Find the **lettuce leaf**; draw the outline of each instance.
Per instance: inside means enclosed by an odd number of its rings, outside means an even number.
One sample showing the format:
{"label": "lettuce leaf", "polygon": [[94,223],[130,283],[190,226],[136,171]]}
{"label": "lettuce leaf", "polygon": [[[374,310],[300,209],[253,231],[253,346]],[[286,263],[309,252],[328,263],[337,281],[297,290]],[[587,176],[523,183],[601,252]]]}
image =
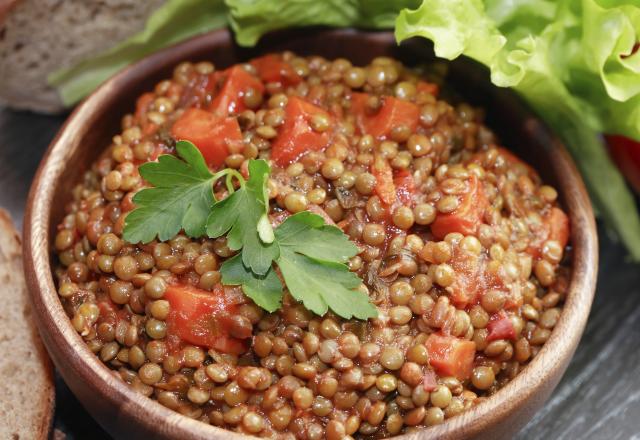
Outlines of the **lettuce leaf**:
{"label": "lettuce leaf", "polygon": [[207,31],[227,26],[227,9],[222,0],[169,0],[150,16],[143,31],[118,44],[105,52],[68,68],[61,69],[49,75],[48,82],[57,89],[65,106],[71,106],[88,94],[105,80],[126,66],[159,49]]}
{"label": "lettuce leaf", "polygon": [[268,0],[226,0],[226,4],[230,9],[230,24],[236,35],[236,41],[243,46],[252,46],[256,44],[260,37],[267,33],[278,29],[319,25],[337,27],[392,28],[398,13],[402,8],[415,7],[419,4],[419,0],[290,0],[286,1]]}
{"label": "lettuce leaf", "polygon": [[627,247],[633,259],[640,262],[640,221],[633,197],[619,172],[610,159],[599,132],[622,134],[640,141],[640,53],[632,53],[640,28],[640,10],[630,2],[606,0],[425,0],[416,10],[403,10],[397,18],[395,35],[398,41],[417,36],[432,39],[437,56],[449,59],[465,54],[489,67],[493,84],[514,88],[561,138],[573,156],[584,178],[596,208]]}

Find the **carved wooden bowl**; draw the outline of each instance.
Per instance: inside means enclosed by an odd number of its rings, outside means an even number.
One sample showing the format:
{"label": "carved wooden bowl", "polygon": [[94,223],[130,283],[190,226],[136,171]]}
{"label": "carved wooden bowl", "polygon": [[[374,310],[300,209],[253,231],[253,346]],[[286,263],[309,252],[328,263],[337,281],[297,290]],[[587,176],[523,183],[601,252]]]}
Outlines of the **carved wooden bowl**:
{"label": "carved wooden bowl", "polygon": [[[398,46],[391,33],[348,30],[305,30],[272,34],[252,51],[236,47],[228,31],[222,30],[203,35],[158,52],[129,67],[105,83],[75,109],[48,149],[31,188],[24,225],[24,258],[26,275],[40,333],[59,372],[76,396],[105,429],[116,438],[233,439],[243,436],[187,418],[133,391],[91,352],[72,326],[59,301],[52,274],[53,261],[51,240],[61,219],[72,188],[118,130],[121,116],[133,109],[136,97],[152,88],[160,80],[171,76],[172,68],[181,61],[209,60],[219,67],[228,66],[267,51],[292,50],[303,55],[317,54],[329,58],[344,57],[356,64],[365,64],[375,56],[388,55],[413,65],[433,59],[433,51],[426,41],[412,40]],[[512,92],[492,86],[485,69],[465,58],[449,63],[448,82],[466,101],[484,108],[487,113],[487,123],[507,146],[536,168],[544,179],[559,190],[560,199],[570,217],[573,252],[573,271],[564,310],[550,338],[530,364],[512,381],[484,402],[440,425],[401,436],[405,439],[423,439],[508,438],[526,423],[543,404],[562,376],[581,337],[593,298],[597,271],[597,238],[592,210],[584,185],[574,164],[561,143],[522,103]]]}

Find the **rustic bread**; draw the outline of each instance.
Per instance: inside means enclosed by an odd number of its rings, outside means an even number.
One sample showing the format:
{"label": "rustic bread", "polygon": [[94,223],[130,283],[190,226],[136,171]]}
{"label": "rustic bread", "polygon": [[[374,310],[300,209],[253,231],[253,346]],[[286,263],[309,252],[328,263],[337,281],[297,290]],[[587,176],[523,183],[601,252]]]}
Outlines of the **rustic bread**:
{"label": "rustic bread", "polygon": [[2,283],[0,309],[0,378],[2,385],[0,396],[0,439],[23,440],[47,439],[51,425],[54,406],[54,389],[52,365],[38,336],[29,306],[22,264],[20,238],[7,212],[0,208],[0,282]]}
{"label": "rustic bread", "polygon": [[6,9],[4,21],[0,18],[0,101],[12,107],[51,113],[61,111],[63,107],[55,90],[47,85],[46,76],[59,68],[70,66],[81,60],[104,51],[142,29],[148,17],[164,0],[0,0],[0,9]]}

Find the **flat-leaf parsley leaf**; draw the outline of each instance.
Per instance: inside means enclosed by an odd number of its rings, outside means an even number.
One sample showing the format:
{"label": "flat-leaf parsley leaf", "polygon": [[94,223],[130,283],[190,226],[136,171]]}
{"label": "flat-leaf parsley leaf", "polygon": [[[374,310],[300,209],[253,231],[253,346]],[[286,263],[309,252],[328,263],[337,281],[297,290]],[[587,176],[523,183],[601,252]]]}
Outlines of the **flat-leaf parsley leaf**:
{"label": "flat-leaf parsley leaf", "polygon": [[250,298],[260,307],[270,312],[274,312],[280,308],[283,292],[281,283],[273,268],[270,268],[265,276],[258,276],[245,267],[239,254],[223,262],[221,266],[220,271],[222,278],[222,283],[226,285],[241,285],[244,293]]}
{"label": "flat-leaf parsley leaf", "polygon": [[157,162],[148,162],[139,167],[140,176],[155,187],[142,189],[132,198],[136,208],[126,216],[123,238],[130,243],[149,243],[157,237],[161,241],[172,239],[182,228],[188,236],[195,238],[204,235],[207,218],[214,203],[213,184],[215,177],[209,170],[199,150],[191,142],[179,141],[176,146],[178,157],[171,155],[161,155]]}
{"label": "flat-leaf parsley leaf", "polygon": [[[268,206],[268,197],[265,190],[270,169],[265,160],[251,160],[249,164],[249,178],[246,183],[223,200],[215,204],[211,210],[207,223],[206,231],[209,237],[215,238],[227,234],[227,244],[230,249],[235,250],[243,249],[242,258],[244,265],[260,276],[267,273],[273,261],[278,255],[278,247],[273,244],[273,232],[267,218]],[[270,239],[270,243],[265,241]]]}
{"label": "flat-leaf parsley leaf", "polygon": [[359,251],[341,230],[334,226],[326,225],[320,216],[307,212],[301,212],[290,217],[275,230],[276,241],[280,248],[280,254],[276,261],[289,291],[294,298],[302,302],[306,308],[321,316],[325,314],[329,308],[338,315],[346,319],[353,317],[364,319],[377,317],[377,308],[370,303],[367,294],[357,289],[363,283],[344,263]]}

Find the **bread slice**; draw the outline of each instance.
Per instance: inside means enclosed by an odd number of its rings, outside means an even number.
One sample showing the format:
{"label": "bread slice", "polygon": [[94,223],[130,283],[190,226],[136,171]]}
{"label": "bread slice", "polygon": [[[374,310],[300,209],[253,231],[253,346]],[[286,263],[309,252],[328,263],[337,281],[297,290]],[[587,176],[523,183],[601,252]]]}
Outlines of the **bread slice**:
{"label": "bread slice", "polygon": [[0,397],[0,439],[21,440],[47,439],[50,430],[54,407],[54,395],[53,368],[38,335],[29,305],[22,265],[20,237],[6,211],[0,209],[0,282],[3,286],[0,290],[0,378],[2,385]]}
{"label": "bread slice", "polygon": [[143,28],[147,18],[164,0],[9,0],[4,22],[0,21],[0,101],[12,107],[50,113],[62,111],[63,106],[55,90],[48,86],[46,79],[48,74],[62,67],[68,67],[81,60],[110,48]]}

